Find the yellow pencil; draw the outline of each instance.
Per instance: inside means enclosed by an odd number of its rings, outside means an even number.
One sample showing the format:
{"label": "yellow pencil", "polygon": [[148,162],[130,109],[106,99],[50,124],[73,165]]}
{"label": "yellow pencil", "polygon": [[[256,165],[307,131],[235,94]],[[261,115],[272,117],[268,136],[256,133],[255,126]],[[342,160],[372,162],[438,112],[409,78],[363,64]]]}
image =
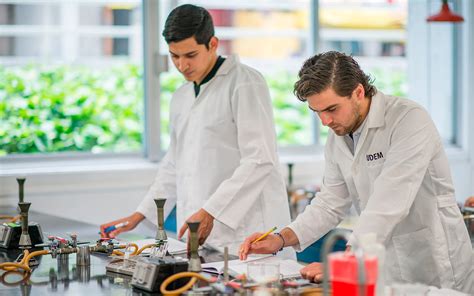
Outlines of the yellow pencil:
{"label": "yellow pencil", "polygon": [[269,235],[271,233],[277,229],[277,227],[274,227],[268,231],[267,232],[263,234],[252,242],[253,243],[257,242],[263,239]]}

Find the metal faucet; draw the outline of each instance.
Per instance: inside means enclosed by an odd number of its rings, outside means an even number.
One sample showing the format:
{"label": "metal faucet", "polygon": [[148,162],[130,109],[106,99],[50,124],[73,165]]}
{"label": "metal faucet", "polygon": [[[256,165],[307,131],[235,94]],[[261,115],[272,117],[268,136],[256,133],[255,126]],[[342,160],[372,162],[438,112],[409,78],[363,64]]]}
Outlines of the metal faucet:
{"label": "metal faucet", "polygon": [[28,211],[31,204],[32,203],[26,202],[19,202],[18,205],[20,209],[21,220],[22,224],[22,231],[19,242],[19,247],[22,248],[31,248],[32,246],[31,238],[28,232]]}
{"label": "metal faucet", "polygon": [[74,233],[69,235],[71,239],[70,246],[74,248],[76,248],[78,245],[77,236],[78,235]]}
{"label": "metal faucet", "polygon": [[167,200],[162,198],[158,198],[154,200],[157,207],[157,217],[158,221],[157,225],[158,225],[156,236],[156,238],[157,242],[164,241],[168,240],[167,239],[167,235],[165,230],[164,229],[164,206],[166,201]]}
{"label": "metal faucet", "polygon": [[197,231],[199,227],[200,223],[199,221],[197,222],[187,222],[188,228],[189,226],[190,236],[190,255],[188,271],[195,272],[200,272],[201,270],[201,264],[200,259],[198,253],[198,238]]}
{"label": "metal faucet", "polygon": [[24,184],[26,180],[25,178],[18,178],[15,180],[17,180],[19,187],[19,202],[23,202],[24,200]]}
{"label": "metal faucet", "polygon": [[229,259],[228,248],[226,245],[224,248],[224,268],[223,270],[224,282],[227,283],[229,282],[229,270],[228,263]]}
{"label": "metal faucet", "polygon": [[77,250],[76,259],[76,266],[89,266],[90,264],[90,247],[87,245],[83,245],[85,246],[82,246],[75,248]]}
{"label": "metal faucet", "polygon": [[[348,230],[334,229],[328,236],[325,240],[323,246],[323,250],[322,254],[323,260],[323,295],[329,296],[329,267],[328,256],[337,240],[342,239],[348,241],[350,233]],[[358,270],[358,283],[359,291],[358,296],[365,296],[366,286],[365,264],[363,254],[362,248],[355,248],[354,253],[356,258]]]}

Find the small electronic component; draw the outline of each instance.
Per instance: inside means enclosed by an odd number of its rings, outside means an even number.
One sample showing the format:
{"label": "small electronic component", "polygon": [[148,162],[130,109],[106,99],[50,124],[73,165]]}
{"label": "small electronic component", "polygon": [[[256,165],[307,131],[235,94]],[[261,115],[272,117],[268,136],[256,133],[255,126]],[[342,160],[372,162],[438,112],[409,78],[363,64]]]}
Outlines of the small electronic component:
{"label": "small electronic component", "polygon": [[116,273],[124,275],[131,277],[133,274],[136,268],[136,260],[134,259],[126,259],[126,262],[123,258],[119,258],[111,261],[106,265],[106,271],[113,273]]}
{"label": "small electronic component", "polygon": [[[133,287],[153,292],[158,291],[162,282],[171,275],[181,272],[187,271],[188,267],[188,262],[185,258],[166,256],[163,258],[147,258],[143,257],[136,260],[135,263],[135,269],[133,274],[131,283]],[[173,282],[172,289],[176,289],[182,286],[188,282],[187,278]]]}
{"label": "small electronic component", "polygon": [[[20,238],[22,233],[22,228],[20,224],[12,223],[5,223],[0,226],[0,248],[11,249],[18,249],[19,247]],[[43,234],[41,228],[39,224],[35,222],[30,222],[28,226],[28,232],[30,236],[32,245],[42,244],[44,240],[43,239]]]}

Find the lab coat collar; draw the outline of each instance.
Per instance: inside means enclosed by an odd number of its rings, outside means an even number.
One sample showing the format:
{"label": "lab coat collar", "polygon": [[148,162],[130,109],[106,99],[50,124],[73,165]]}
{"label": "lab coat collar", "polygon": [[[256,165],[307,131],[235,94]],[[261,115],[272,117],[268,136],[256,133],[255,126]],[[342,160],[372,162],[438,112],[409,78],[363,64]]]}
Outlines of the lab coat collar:
{"label": "lab coat collar", "polygon": [[201,95],[207,88],[216,77],[226,75],[239,63],[239,59],[237,55],[231,55],[227,57],[226,56],[223,63],[219,68],[217,72],[211,80],[206,83],[202,85],[198,96],[196,98],[198,102]]}
{"label": "lab coat collar", "polygon": [[381,127],[385,125],[385,108],[386,104],[385,100],[385,96],[382,92],[377,92],[372,98],[370,104],[370,109],[368,115],[367,122],[366,126],[363,127],[361,135],[354,154],[354,160],[358,157],[366,139],[367,138],[368,130],[372,128],[376,128]]}
{"label": "lab coat collar", "polygon": [[236,55],[231,55],[227,57],[226,56],[225,60],[217,72],[215,76],[226,75],[240,62],[238,56]]}
{"label": "lab coat collar", "polygon": [[369,109],[368,117],[367,128],[376,128],[385,125],[385,112],[386,102],[385,96],[382,92],[378,91],[377,92],[371,100],[370,111]]}

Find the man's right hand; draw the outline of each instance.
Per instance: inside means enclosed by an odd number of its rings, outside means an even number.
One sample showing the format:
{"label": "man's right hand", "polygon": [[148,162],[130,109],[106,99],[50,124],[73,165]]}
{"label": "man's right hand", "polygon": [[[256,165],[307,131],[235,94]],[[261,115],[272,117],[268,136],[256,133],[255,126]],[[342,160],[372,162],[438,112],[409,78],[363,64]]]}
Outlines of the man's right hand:
{"label": "man's right hand", "polygon": [[[129,231],[133,229],[145,218],[142,214],[138,212],[134,212],[133,214],[127,217],[103,224],[100,227],[101,233],[101,237],[106,238],[113,238],[117,236],[119,234],[123,232]],[[128,222],[128,224],[122,227],[120,227],[110,232],[106,233],[105,234],[105,229],[110,226],[116,225],[120,223],[125,223]]]}
{"label": "man's right hand", "polygon": [[257,242],[253,243],[252,242],[261,236],[263,233],[258,232],[253,234],[246,238],[246,240],[241,245],[239,251],[239,256],[240,260],[246,260],[249,254],[268,254],[275,253],[282,247],[283,243],[282,239],[279,236],[272,234],[269,235],[263,239]]}

